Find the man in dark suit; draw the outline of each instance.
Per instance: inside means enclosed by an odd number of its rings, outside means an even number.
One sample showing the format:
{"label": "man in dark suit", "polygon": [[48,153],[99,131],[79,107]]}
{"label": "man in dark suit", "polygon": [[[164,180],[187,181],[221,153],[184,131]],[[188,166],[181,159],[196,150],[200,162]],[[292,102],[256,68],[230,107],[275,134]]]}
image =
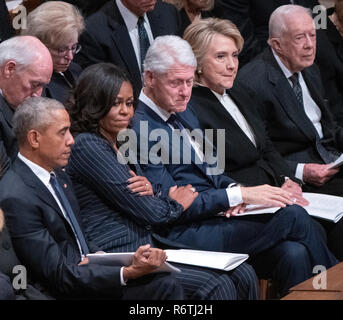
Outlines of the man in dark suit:
{"label": "man in dark suit", "polygon": [[318,68],[313,64],[316,50],[316,34],[313,19],[303,7],[289,5],[281,7],[274,12],[271,18],[272,29],[269,40],[270,48],[266,49],[260,56],[240,70],[237,80],[258,103],[260,113],[266,125],[268,133],[276,148],[287,161],[296,177],[305,183],[304,190],[308,191],[333,194],[342,196],[342,179],[338,169],[329,169],[329,165],[343,152],[343,129],[333,122],[331,113],[328,109],[324,97],[324,92]]}
{"label": "man in dark suit", "polygon": [[14,30],[11,24],[11,23],[7,7],[5,1],[6,0],[0,0],[0,43],[5,40],[9,38],[14,35]]}
{"label": "man in dark suit", "polygon": [[153,39],[161,35],[174,34],[179,34],[180,30],[180,21],[177,9],[173,6],[160,0],[152,0],[148,1],[138,0],[112,0],[107,3],[97,12],[86,19],[86,29],[81,36],[79,41],[82,46],[82,50],[75,59],[84,68],[91,64],[99,62],[111,62],[127,70],[131,78],[135,92],[138,94],[142,86],[141,74],[142,70],[142,60],[141,55],[144,56],[147,48]]}
{"label": "man in dark suit", "polygon": [[[175,240],[200,249],[222,251],[249,253],[252,257],[252,263],[258,274],[274,278],[278,283],[281,294],[285,294],[290,285],[308,277],[310,273],[312,263],[321,256],[320,261],[326,265],[335,264],[334,260],[324,244],[321,233],[305,211],[299,206],[285,206],[292,204],[288,193],[279,188],[269,186],[247,187],[238,186],[233,179],[220,173],[220,167],[210,167],[199,145],[205,142],[198,137],[193,141],[186,129],[200,128],[197,119],[187,106],[191,94],[196,64],[195,57],[188,43],[176,36],[166,36],[156,39],[149,49],[145,61],[144,87],[131,125],[138,136],[134,140],[138,142],[138,158],[144,173],[151,182],[161,184],[162,193],[174,185],[184,185],[191,184],[199,194],[190,207],[185,211],[183,224],[171,224],[167,230],[160,230],[171,240]],[[229,219],[217,215],[221,213],[228,217],[244,210],[244,206],[248,203],[277,205],[283,207],[276,215],[260,217],[233,217]],[[316,242],[319,246],[313,246]]]}
{"label": "man in dark suit", "polygon": [[[239,71],[238,80],[257,103],[269,135],[275,146],[288,163],[294,175],[304,182],[303,190],[309,192],[326,193],[341,196],[343,183],[342,174],[339,168],[329,169],[330,164],[343,152],[343,129],[333,122],[331,113],[327,107],[320,75],[318,68],[313,64],[316,48],[316,34],[312,18],[305,9],[298,6],[291,6],[278,8],[271,17],[271,26],[269,42],[270,46],[258,57]],[[323,222],[330,237],[330,242],[336,246],[338,251],[341,251],[339,225]]]}
{"label": "man in dark suit", "polygon": [[244,48],[240,56],[240,65],[241,67],[260,53],[267,46],[268,32],[268,23],[271,13],[278,7],[287,4],[295,3],[311,9],[318,4],[318,0],[271,0],[267,1],[263,0],[216,0],[214,11],[215,15],[221,18],[225,18],[230,20],[237,25],[245,41]]}
{"label": "man in dark suit", "polygon": [[67,165],[73,138],[69,130],[70,124],[68,114],[63,105],[55,100],[33,97],[23,102],[16,112],[13,121],[19,147],[18,157],[0,183],[0,205],[3,209],[16,253],[30,275],[47,287],[55,297],[70,298],[154,299],[183,299],[183,290],[173,275],[164,273],[150,274],[167,259],[163,250],[142,246],[136,251],[131,266],[121,267],[89,264],[85,254],[98,250],[94,245],[86,241],[78,217],[78,205],[71,188],[71,183],[67,176],[60,168]]}
{"label": "man in dark suit", "polygon": [[44,85],[50,82],[53,67],[51,56],[47,48],[36,38],[28,36],[14,37],[5,41],[0,44],[0,179],[11,165],[11,161],[15,158],[18,150],[15,136],[12,130],[12,119],[14,112],[18,105],[28,97],[33,96],[40,96]]}

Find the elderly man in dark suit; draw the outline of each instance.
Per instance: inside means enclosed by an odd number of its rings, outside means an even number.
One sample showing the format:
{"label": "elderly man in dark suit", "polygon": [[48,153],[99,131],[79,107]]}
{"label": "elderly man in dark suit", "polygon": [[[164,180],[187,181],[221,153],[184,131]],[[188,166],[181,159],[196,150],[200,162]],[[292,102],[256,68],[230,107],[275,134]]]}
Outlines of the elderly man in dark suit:
{"label": "elderly man in dark suit", "polygon": [[80,43],[83,48],[75,60],[83,67],[99,62],[110,62],[127,70],[131,78],[136,93],[139,93],[142,86],[141,74],[142,70],[142,65],[146,51],[153,39],[160,35],[175,34],[179,34],[180,30],[180,20],[177,9],[173,6],[160,0],[112,0],[107,3],[97,12],[86,19],[86,29],[80,37]]}
{"label": "elderly man in dark suit", "polygon": [[270,15],[277,7],[288,4],[297,4],[311,9],[318,4],[318,0],[271,0],[267,1],[263,0],[216,0],[214,9],[215,15],[221,18],[225,18],[230,20],[237,25],[245,41],[244,48],[240,56],[240,65],[242,66],[259,54],[267,46],[268,32],[268,23]]}
{"label": "elderly man in dark suit", "polygon": [[[343,150],[343,129],[333,122],[331,113],[326,104],[323,86],[318,68],[313,63],[316,51],[316,33],[313,20],[307,10],[299,6],[289,5],[278,8],[271,16],[269,42],[270,48],[266,49],[261,55],[241,69],[238,75],[238,81],[247,91],[257,103],[261,116],[265,122],[268,133],[275,147],[287,161],[295,176],[304,182],[303,191],[325,193],[341,196],[343,183],[342,174],[339,168],[330,168],[330,164],[337,159]],[[333,242],[339,244],[339,231],[333,238],[338,237]],[[328,232],[335,225],[330,223],[327,227]]]}
{"label": "elderly man in dark suit", "polygon": [[[191,48],[187,42],[176,36],[164,36],[156,39],[149,49],[144,64],[144,74],[145,86],[141,93],[132,123],[133,128],[137,134],[139,160],[145,176],[153,183],[160,183],[162,192],[167,191],[171,186],[191,184],[199,194],[192,204],[185,212],[184,216],[188,223],[170,225],[164,232],[170,240],[176,240],[199,249],[249,253],[252,257],[252,265],[258,268],[256,261],[263,262],[263,267],[256,270],[258,274],[274,278],[278,282],[281,294],[285,294],[290,286],[308,277],[317,259],[326,265],[333,265],[335,260],[324,244],[321,234],[318,230],[316,224],[301,207],[294,205],[288,193],[280,188],[268,186],[246,187],[238,186],[233,179],[220,173],[220,167],[211,167],[207,160],[208,154],[204,153],[202,147],[206,138],[197,136],[193,129],[200,128],[197,118],[187,107],[192,90],[194,75],[197,63]],[[282,207],[276,215],[260,217],[220,217],[217,214],[235,215],[244,209],[245,204],[276,204]],[[195,135],[195,140],[190,136]]]}
{"label": "elderly man in dark suit", "polygon": [[53,64],[51,56],[48,50],[43,43],[36,38],[29,36],[17,36],[0,43],[0,141],[0,179],[10,166],[11,162],[15,157],[18,149],[15,136],[12,130],[12,118],[15,110],[22,101],[31,96],[39,96],[42,94],[43,86],[49,83],[52,73]]}
{"label": "elderly man in dark suit", "polygon": [[266,124],[267,130],[276,148],[288,162],[296,177],[305,182],[304,190],[338,195],[342,196],[342,179],[338,169],[329,169],[330,164],[337,159],[343,150],[343,129],[333,122],[331,113],[328,109],[318,68],[313,64],[316,51],[316,34],[313,19],[305,9],[299,6],[288,5],[278,8],[271,17],[271,27],[269,41],[270,46],[260,56],[240,70],[237,80],[259,104],[259,111]]}
{"label": "elderly man in dark suit", "polygon": [[71,188],[71,183],[67,176],[60,168],[66,166],[74,140],[69,130],[70,124],[68,113],[62,104],[53,99],[33,97],[23,102],[16,112],[13,121],[19,147],[18,157],[0,183],[0,204],[5,214],[7,223],[16,253],[30,275],[41,282],[55,297],[70,298],[152,299],[183,299],[183,289],[173,275],[164,273],[151,274],[156,268],[165,262],[166,256],[163,250],[142,246],[136,251],[131,266],[121,267],[89,264],[85,255],[91,252],[97,251],[97,247],[85,240],[81,225],[78,220],[78,205]]}

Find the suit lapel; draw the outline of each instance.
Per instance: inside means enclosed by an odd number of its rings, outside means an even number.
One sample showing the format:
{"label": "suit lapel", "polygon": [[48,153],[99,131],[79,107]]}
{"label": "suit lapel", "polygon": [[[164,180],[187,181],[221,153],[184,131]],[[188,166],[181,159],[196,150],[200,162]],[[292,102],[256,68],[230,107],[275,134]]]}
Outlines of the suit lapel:
{"label": "suit lapel", "polygon": [[311,141],[316,140],[316,132],[314,126],[308,118],[303,108],[299,104],[294,93],[292,88],[288,81],[282,72],[270,50],[268,50],[269,58],[269,62],[267,65],[268,71],[268,79],[272,84],[274,88],[273,94],[289,117],[297,126]]}
{"label": "suit lapel", "polygon": [[41,201],[45,203],[51,207],[65,220],[63,214],[53,196],[51,193],[38,177],[37,177],[27,165],[18,158],[17,158],[13,165],[13,170],[18,173],[26,185],[33,189],[34,192]]}
{"label": "suit lapel", "polygon": [[132,43],[125,23],[114,0],[113,2],[113,6],[108,16],[108,22],[109,26],[112,31],[111,36],[117,49],[121,56],[121,57],[133,79],[141,79],[141,75],[139,71],[140,70]]}
{"label": "suit lapel", "polygon": [[2,95],[0,93],[0,98],[1,110],[7,123],[10,128],[12,128],[12,120],[14,113],[14,112],[8,104]]}
{"label": "suit lapel", "polygon": [[161,22],[160,19],[160,14],[158,10],[154,10],[147,13],[147,14],[154,39],[159,36],[164,35],[165,23]]}

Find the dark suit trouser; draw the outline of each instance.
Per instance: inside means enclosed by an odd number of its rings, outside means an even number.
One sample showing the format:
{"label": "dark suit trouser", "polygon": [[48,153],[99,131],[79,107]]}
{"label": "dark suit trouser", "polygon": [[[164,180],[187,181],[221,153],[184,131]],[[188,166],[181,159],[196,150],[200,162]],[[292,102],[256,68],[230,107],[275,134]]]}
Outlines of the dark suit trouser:
{"label": "dark suit trouser", "polygon": [[190,266],[183,264],[172,264],[179,268],[183,271],[175,276],[179,278],[184,288],[185,294],[185,298],[191,300],[251,300],[258,299],[258,280],[254,270],[249,264],[243,263],[233,270],[228,272],[200,267]]}
{"label": "dark suit trouser", "polygon": [[[331,250],[338,260],[343,261],[343,219],[335,223],[321,219],[316,219],[324,228],[327,234],[327,244],[330,250]],[[303,192],[308,192],[328,194],[338,196],[343,196],[343,173],[342,168],[339,173],[334,176],[334,177],[321,187],[317,187],[312,185],[305,184],[303,187]]]}
{"label": "dark suit trouser", "polygon": [[138,279],[128,281],[126,286],[123,287],[123,294],[122,299],[125,300],[184,300],[184,292],[182,286],[178,280],[176,279],[175,274],[163,273],[156,273],[150,275],[144,276]]}
{"label": "dark suit trouser", "polygon": [[[257,274],[273,278],[277,282],[281,294],[286,293],[290,286],[305,280],[312,275],[312,268],[317,265],[324,265],[327,269],[338,262],[327,248],[325,234],[320,225],[310,217],[306,211],[297,205],[293,205],[280,210],[274,214],[252,216],[224,218],[214,218],[201,225],[192,223],[186,230],[173,235],[177,240],[184,243],[193,245],[200,249],[243,253],[247,253],[251,256],[253,265]],[[258,263],[254,264],[254,260],[263,255],[264,259],[268,258],[260,269]]]}
{"label": "dark suit trouser", "polygon": [[15,297],[12,285],[10,279],[4,274],[0,272],[0,300],[14,300],[15,298]]}

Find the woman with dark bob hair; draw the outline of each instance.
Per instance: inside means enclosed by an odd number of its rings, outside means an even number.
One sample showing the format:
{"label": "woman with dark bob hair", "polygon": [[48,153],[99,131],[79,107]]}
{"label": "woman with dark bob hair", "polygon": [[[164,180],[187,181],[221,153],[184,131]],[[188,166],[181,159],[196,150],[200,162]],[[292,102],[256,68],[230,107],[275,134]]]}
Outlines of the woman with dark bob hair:
{"label": "woman with dark bob hair", "polygon": [[[70,175],[80,207],[81,216],[86,236],[106,252],[121,252],[134,251],[141,245],[149,244],[153,247],[186,247],[181,244],[173,242],[165,238],[168,233],[168,224],[182,223],[188,218],[183,213],[191,204],[197,195],[191,189],[190,185],[182,187],[172,187],[167,198],[160,195],[158,186],[154,186],[143,176],[139,165],[132,163],[123,164],[117,142],[117,138],[120,131],[127,129],[134,112],[134,103],[132,86],[126,73],[114,65],[107,63],[100,63],[89,67],[81,74],[68,105],[71,121],[71,129],[76,138],[66,172]],[[176,276],[184,286],[186,299],[257,299],[256,275],[248,264],[244,263],[229,272],[184,265],[177,265],[183,271]]]}

